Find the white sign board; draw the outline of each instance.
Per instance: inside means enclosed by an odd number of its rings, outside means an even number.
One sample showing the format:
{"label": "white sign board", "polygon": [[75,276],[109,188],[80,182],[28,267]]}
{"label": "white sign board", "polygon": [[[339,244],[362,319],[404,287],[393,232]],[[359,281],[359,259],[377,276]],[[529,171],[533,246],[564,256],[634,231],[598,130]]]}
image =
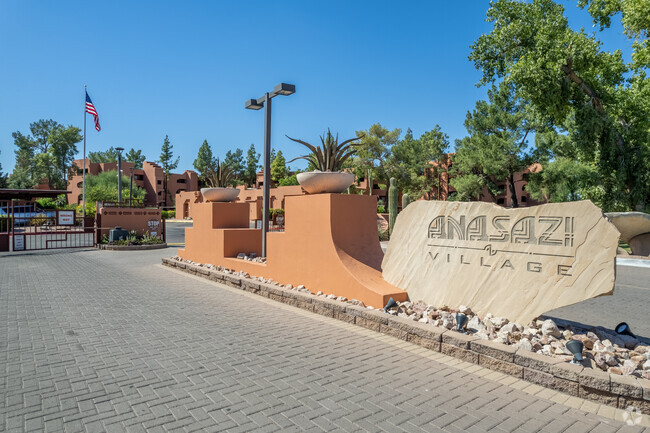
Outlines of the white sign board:
{"label": "white sign board", "polygon": [[57,212],[57,225],[74,225],[75,221],[75,211],[73,210],[60,210],[58,211]]}
{"label": "white sign board", "polygon": [[14,235],[14,246],[13,250],[16,251],[21,251],[25,249],[25,235]]}

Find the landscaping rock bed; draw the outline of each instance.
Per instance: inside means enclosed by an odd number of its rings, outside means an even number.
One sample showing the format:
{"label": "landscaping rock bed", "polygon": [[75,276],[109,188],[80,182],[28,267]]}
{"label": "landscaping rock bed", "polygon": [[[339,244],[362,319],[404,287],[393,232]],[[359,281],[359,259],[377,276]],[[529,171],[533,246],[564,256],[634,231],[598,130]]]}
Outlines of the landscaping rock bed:
{"label": "landscaping rock bed", "polygon": [[[303,285],[282,285],[275,281],[217,266],[186,261],[177,256],[163,260],[163,264],[282,302],[390,335],[439,352],[549,388],[619,408],[635,407],[650,415],[650,347],[630,336],[617,334],[613,331],[600,327],[585,330],[571,327],[561,328],[551,320],[536,320],[526,325],[509,322],[507,318],[493,316],[489,314],[482,318],[475,316],[469,307],[463,306],[453,309],[445,306],[437,308],[421,302],[402,302],[388,312],[365,306],[361,301],[319,292],[313,293]],[[573,358],[565,343],[573,339],[583,341],[585,360],[579,365],[568,362]],[[456,313],[463,313],[469,318],[465,333],[456,331]]]}

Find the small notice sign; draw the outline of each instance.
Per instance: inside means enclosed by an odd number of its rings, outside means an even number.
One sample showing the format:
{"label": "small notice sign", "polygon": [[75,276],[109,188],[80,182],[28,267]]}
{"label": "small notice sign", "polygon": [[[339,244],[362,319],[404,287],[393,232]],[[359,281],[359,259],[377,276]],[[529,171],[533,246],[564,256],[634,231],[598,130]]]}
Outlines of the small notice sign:
{"label": "small notice sign", "polygon": [[25,249],[25,235],[14,235],[14,251],[21,251]]}
{"label": "small notice sign", "polygon": [[75,221],[75,210],[58,210],[57,213],[57,225],[74,225]]}

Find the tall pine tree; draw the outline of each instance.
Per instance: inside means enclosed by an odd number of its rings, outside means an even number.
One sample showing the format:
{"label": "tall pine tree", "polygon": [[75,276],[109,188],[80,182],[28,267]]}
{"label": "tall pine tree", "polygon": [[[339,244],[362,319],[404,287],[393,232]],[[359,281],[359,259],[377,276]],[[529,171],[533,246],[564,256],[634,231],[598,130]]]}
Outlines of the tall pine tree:
{"label": "tall pine tree", "polygon": [[164,173],[164,182],[163,191],[165,199],[164,198],[163,206],[167,205],[168,192],[167,187],[168,182],[171,171],[177,168],[179,162],[180,156],[174,159],[173,152],[173,146],[169,140],[168,135],[166,135],[164,139],[163,144],[161,148],[161,153],[159,161]]}

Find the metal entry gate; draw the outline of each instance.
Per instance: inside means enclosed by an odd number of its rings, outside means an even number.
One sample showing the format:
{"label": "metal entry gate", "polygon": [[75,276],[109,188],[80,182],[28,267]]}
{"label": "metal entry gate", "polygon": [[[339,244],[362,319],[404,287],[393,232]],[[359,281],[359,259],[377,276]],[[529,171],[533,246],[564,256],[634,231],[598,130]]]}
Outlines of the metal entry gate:
{"label": "metal entry gate", "polygon": [[6,230],[5,234],[8,242],[9,250],[16,251],[66,248],[91,247],[95,245],[94,226],[93,218],[77,216],[75,210],[47,210],[39,209],[36,203],[32,202],[9,201],[0,203],[0,221],[4,215],[7,222],[0,222],[0,251],[3,243],[2,229]]}

